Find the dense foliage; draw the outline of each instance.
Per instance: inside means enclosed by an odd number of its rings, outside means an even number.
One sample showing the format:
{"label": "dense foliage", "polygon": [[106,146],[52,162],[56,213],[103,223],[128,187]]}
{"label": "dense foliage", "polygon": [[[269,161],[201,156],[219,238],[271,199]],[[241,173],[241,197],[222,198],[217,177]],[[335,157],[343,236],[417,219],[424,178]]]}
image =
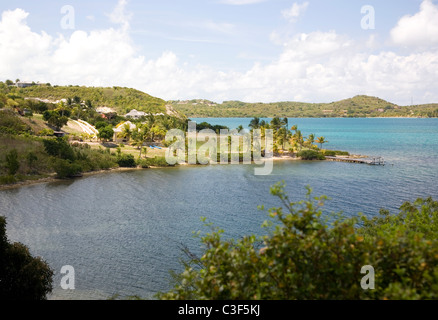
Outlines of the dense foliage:
{"label": "dense foliage", "polygon": [[272,103],[247,103],[239,101],[225,101],[220,104],[205,100],[175,101],[171,101],[173,108],[185,114],[189,117],[260,117],[264,118],[283,117],[297,118],[316,117],[414,117],[436,117],[437,104],[406,106],[399,106],[376,97],[362,96],[357,96],[352,98],[329,103],[278,102]]}
{"label": "dense foliage", "polygon": [[103,88],[71,86],[35,86],[17,90],[19,94],[28,97],[33,97],[54,100],[58,100],[70,97],[79,96],[83,101],[91,100],[95,106],[104,106],[113,108],[121,114],[128,113],[131,109],[136,109],[140,111],[156,113],[166,113],[165,101],[134,89],[118,87],[107,88]]}
{"label": "dense foliage", "polygon": [[[224,231],[208,224],[213,230],[200,238],[204,247],[201,259],[189,252],[190,259],[184,262],[185,269],[183,273],[174,275],[174,287],[168,292],[157,295],[162,299],[279,299],[311,299],[438,299],[438,203],[430,199],[404,204],[399,215],[391,215],[386,211],[381,211],[381,216],[371,219],[361,215],[351,218],[340,215],[324,215],[322,209],[325,197],[312,198],[310,189],[305,201],[291,202],[285,193],[283,182],[272,187],[271,193],[281,199],[282,207],[269,209],[270,219],[263,225],[267,235],[261,237],[249,235],[237,240],[224,238]],[[363,266],[372,266],[375,271],[375,289],[362,289],[361,282],[366,275],[361,273]]]}
{"label": "dense foliage", "polygon": [[52,282],[53,272],[45,261],[38,257],[33,257],[30,253],[27,247],[20,243],[9,243],[6,234],[6,219],[0,216],[0,300],[45,300],[47,295],[52,291]]}
{"label": "dense foliage", "polygon": [[324,155],[319,152],[315,150],[302,150],[296,155],[299,157],[303,160],[323,160],[325,159]]}
{"label": "dense foliage", "polygon": [[31,132],[31,128],[25,123],[18,118],[16,117],[14,112],[10,110],[4,110],[0,111],[0,134],[18,134],[27,133]]}
{"label": "dense foliage", "polygon": [[218,134],[220,134],[220,131],[223,130],[229,130],[229,128],[225,126],[217,125],[212,125],[206,122],[201,122],[203,123],[197,124],[196,128],[198,132],[199,131],[207,129],[212,130]]}
{"label": "dense foliage", "polygon": [[[164,165],[162,160],[151,160],[143,159],[142,155],[146,142],[156,144],[163,140],[168,130],[173,129],[187,130],[187,119],[167,106],[164,101],[133,89],[116,87],[110,88],[96,88],[72,86],[64,87],[45,85],[35,85],[25,88],[18,88],[11,80],[4,83],[0,81],[0,184],[11,184],[26,180],[36,180],[50,176],[55,172],[58,178],[75,177],[84,172],[114,168],[119,166],[136,167],[143,160],[153,163],[160,166]],[[115,135],[115,129],[127,120],[121,115],[135,108],[149,113],[139,119],[129,119],[135,126],[133,130],[131,125],[124,125],[125,129]],[[84,144],[70,145],[75,141],[83,142],[95,139],[89,127],[75,120],[85,121],[96,127],[98,131],[97,137],[105,148],[93,149]],[[114,138],[121,139],[127,144],[138,148],[140,156],[132,156],[132,149],[117,155],[109,149],[118,146],[114,143],[110,143]],[[104,114],[97,112],[97,108],[103,106],[114,109]],[[50,138],[55,135],[62,136],[67,133],[70,140]]]}

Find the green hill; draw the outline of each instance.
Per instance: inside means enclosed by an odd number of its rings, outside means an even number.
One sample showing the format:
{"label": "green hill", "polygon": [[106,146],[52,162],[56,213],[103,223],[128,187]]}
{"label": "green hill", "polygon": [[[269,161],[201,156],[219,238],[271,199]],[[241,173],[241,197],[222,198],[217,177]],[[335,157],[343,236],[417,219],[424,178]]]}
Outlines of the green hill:
{"label": "green hill", "polygon": [[46,99],[54,101],[68,98],[72,98],[76,96],[80,97],[82,101],[90,100],[97,107],[107,107],[115,109],[120,114],[125,114],[133,109],[150,113],[166,113],[166,102],[159,98],[153,97],[141,91],[129,88],[116,87],[108,88],[102,87],[68,86],[57,86],[41,85],[17,89],[17,93],[21,96],[28,98],[35,98]]}
{"label": "green hill", "polygon": [[220,104],[205,100],[175,101],[169,101],[174,109],[185,114],[189,117],[294,117],[298,118],[303,117],[434,117],[438,116],[438,104],[419,105],[411,106],[400,106],[376,97],[361,95],[349,99],[328,103],[277,102],[275,103],[247,103],[239,101],[225,101]]}

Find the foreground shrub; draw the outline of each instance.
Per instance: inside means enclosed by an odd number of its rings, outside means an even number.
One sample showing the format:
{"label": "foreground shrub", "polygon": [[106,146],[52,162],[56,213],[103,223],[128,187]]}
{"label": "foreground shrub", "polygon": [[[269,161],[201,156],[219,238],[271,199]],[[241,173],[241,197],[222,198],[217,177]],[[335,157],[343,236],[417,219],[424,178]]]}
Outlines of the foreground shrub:
{"label": "foreground shrub", "polygon": [[22,244],[18,243],[9,243],[6,234],[6,219],[0,216],[0,300],[45,300],[47,294],[52,291],[52,278],[54,273],[46,262],[39,258],[33,257],[29,252],[28,248]]}
{"label": "foreground shrub", "polygon": [[[157,294],[160,299],[194,299],[231,300],[265,299],[274,300],[297,299],[301,300],[338,299],[438,299],[438,236],[436,227],[437,203],[432,201],[420,201],[414,204],[405,204],[400,215],[392,218],[387,215],[371,220],[363,216],[348,218],[341,215],[323,217],[322,207],[326,197],[311,197],[310,188],[306,200],[292,203],[284,192],[284,184],[277,184],[271,188],[271,193],[280,199],[283,206],[268,210],[270,219],[262,226],[267,229],[267,235],[260,237],[249,235],[236,240],[223,239],[223,230],[210,226],[213,231],[200,238],[204,247],[201,258],[188,251],[189,260],[184,262],[185,269],[183,273],[174,275],[175,284],[169,292]],[[372,266],[375,271],[375,289],[363,289],[361,283],[365,275],[361,273],[363,266]],[[420,231],[414,226],[417,221],[422,221]],[[402,219],[410,215],[407,222]],[[428,219],[434,223],[427,223]]]}

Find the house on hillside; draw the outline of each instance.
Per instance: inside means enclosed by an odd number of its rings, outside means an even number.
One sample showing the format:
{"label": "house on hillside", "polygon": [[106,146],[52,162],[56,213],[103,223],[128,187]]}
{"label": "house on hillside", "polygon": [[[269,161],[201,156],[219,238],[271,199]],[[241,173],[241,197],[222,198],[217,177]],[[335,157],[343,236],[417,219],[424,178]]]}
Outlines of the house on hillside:
{"label": "house on hillside", "polygon": [[114,133],[113,140],[115,143],[127,142],[125,137],[120,137],[121,133],[125,131],[125,126],[129,126],[129,130],[132,132],[136,130],[137,129],[136,125],[130,122],[131,121],[127,121],[115,126],[117,127],[113,129]]}
{"label": "house on hillside", "polygon": [[134,120],[140,119],[140,118],[148,115],[147,113],[140,111],[136,111],[138,110],[134,109],[129,112],[129,113],[125,115],[125,118],[132,119],[136,119]]}
{"label": "house on hillside", "polygon": [[15,83],[15,86],[19,88],[24,88],[34,86],[40,86],[43,84],[33,82],[19,81]]}
{"label": "house on hillside", "polygon": [[101,116],[104,119],[108,119],[110,120],[116,117],[117,116],[117,112],[113,109],[108,107],[102,106],[97,108],[96,107],[96,112],[98,112]]}
{"label": "house on hillside", "polygon": [[115,113],[117,112],[113,109],[108,107],[102,106],[96,108],[96,112],[100,113],[101,114]]}
{"label": "house on hillside", "polygon": [[28,82],[20,81],[15,83],[16,87],[20,88],[24,88],[33,86],[36,84],[32,82]]}

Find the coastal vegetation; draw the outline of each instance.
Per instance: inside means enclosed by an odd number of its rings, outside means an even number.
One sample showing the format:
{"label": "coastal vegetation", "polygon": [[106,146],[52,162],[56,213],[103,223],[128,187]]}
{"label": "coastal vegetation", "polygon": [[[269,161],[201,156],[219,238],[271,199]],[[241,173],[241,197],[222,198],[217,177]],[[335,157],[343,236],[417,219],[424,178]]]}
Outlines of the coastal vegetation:
{"label": "coastal vegetation", "polygon": [[221,103],[200,99],[181,101],[169,101],[173,108],[183,113],[189,117],[197,117],[201,118],[216,117],[250,117],[271,118],[275,117],[302,118],[321,118],[344,117],[438,117],[438,104],[433,104],[401,106],[376,97],[360,95],[348,99],[327,103],[280,102],[268,103],[247,103],[239,101],[225,101]]}
{"label": "coastal vegetation", "polygon": [[19,300],[46,300],[47,294],[51,293],[53,286],[52,281],[54,273],[50,266],[45,261],[38,257],[33,257],[26,246],[20,243],[10,243],[7,238],[6,231],[6,219],[0,216],[0,300],[4,301]]}
{"label": "coastal vegetation", "polygon": [[[168,129],[178,128],[186,129],[188,120],[182,115],[175,112],[167,115],[164,101],[132,89],[120,88],[93,88],[69,86],[65,87],[52,86],[49,84],[19,88],[11,81],[5,83],[0,82],[0,185],[51,177],[66,178],[80,176],[86,172],[105,170],[122,167],[140,167],[163,166],[164,150],[147,152],[146,146],[161,143]],[[151,112],[135,119],[128,119],[117,113],[133,107]],[[97,107],[103,104],[110,110],[105,113],[98,112]],[[124,128],[122,132],[115,132],[120,125]],[[119,148],[119,143],[126,143],[126,148]],[[95,133],[90,129],[95,124]]]}
{"label": "coastal vegetation", "polygon": [[[90,105],[99,107],[104,106],[112,109],[119,114],[125,114],[134,109],[150,113],[166,113],[166,102],[162,99],[153,97],[143,92],[129,88],[115,87],[107,88],[101,87],[69,86],[53,86],[49,84],[34,86],[30,86],[26,88],[17,88],[14,86],[8,86],[4,83],[0,83],[0,91],[7,95],[9,100],[11,94],[24,98],[36,98],[44,100],[53,101],[70,98],[71,100],[69,104],[73,104],[78,105],[82,101],[88,102],[87,108],[90,109]],[[38,107],[38,100],[31,102],[25,102],[34,104]],[[79,101],[74,101],[74,97],[80,97]],[[76,116],[79,110],[75,110]],[[22,101],[17,101],[17,103],[22,103]],[[0,108],[2,107],[0,101]]]}
{"label": "coastal vegetation", "polygon": [[[345,151],[335,151],[323,149],[323,145],[330,142],[323,136],[318,137],[312,133],[305,137],[296,125],[289,126],[289,122],[288,118],[283,118],[275,117],[269,122],[256,117],[249,122],[250,132],[259,129],[261,132],[262,141],[266,134],[266,130],[272,130],[274,142],[273,151],[275,156],[288,156],[294,158],[299,158],[303,160],[325,160],[325,156],[335,156],[340,155],[349,156],[349,153]],[[318,143],[320,147],[317,146]]]}
{"label": "coastal vegetation", "polygon": [[[206,222],[211,231],[203,236],[199,233],[204,250],[199,257],[186,249],[189,259],[183,262],[184,273],[173,273],[173,289],[156,297],[162,299],[438,299],[438,203],[430,198],[405,203],[395,215],[383,209],[378,217],[331,215],[322,211],[325,197],[312,197],[310,189],[306,200],[292,203],[284,191],[284,183],[272,186],[271,193],[279,198],[282,206],[268,210],[269,219],[263,226],[266,236],[249,235],[237,240],[225,238],[224,231]],[[19,89],[11,82],[0,84],[0,185],[45,178],[73,178],[89,172],[121,168],[169,167],[163,152],[172,142],[163,140],[170,129],[188,130],[188,119],[179,113],[165,114],[169,109],[165,102],[130,89],[118,88],[53,87],[49,84]],[[28,249],[20,244],[9,244],[6,238],[6,220],[0,216],[0,282],[8,285],[1,288],[0,297],[36,299],[44,299],[51,290],[52,272],[45,262],[30,255]],[[324,149],[330,138],[313,133],[305,136],[297,125],[290,124],[287,113],[278,113],[273,106],[273,114],[259,113],[249,123],[250,133],[260,129],[262,142],[268,129],[273,131],[274,155],[305,160],[323,160],[327,157],[349,156],[349,152]],[[345,116],[354,116],[356,108],[363,111],[358,115],[371,116],[361,104],[370,102],[369,97],[356,97],[340,104]],[[362,266],[373,266],[375,270],[376,288],[371,290],[361,288]],[[407,110],[376,98],[370,108],[381,107],[380,115],[401,114]],[[216,133],[229,128],[204,122],[197,125],[197,130],[209,129]],[[122,115],[134,107],[149,113],[134,119],[128,119]],[[82,120],[94,126],[97,132],[85,133],[74,120]],[[438,110],[434,104],[422,110],[430,117],[438,116]],[[115,108],[119,112],[99,113],[96,108],[103,105]],[[246,105],[231,101],[232,106],[245,109]],[[301,115],[308,117],[312,107],[308,110],[303,107]],[[197,150],[203,146],[203,141],[196,141]],[[239,148],[239,160],[243,160],[243,149]],[[240,126],[239,135],[245,136],[245,130]],[[325,116],[342,114],[334,112],[326,112]],[[410,116],[421,116],[411,109]],[[270,121],[262,120],[266,116],[273,117]],[[260,151],[266,152],[263,142]]]}
{"label": "coastal vegetation", "polygon": [[158,293],[157,298],[165,300],[360,300],[413,300],[438,298],[438,202],[431,199],[419,199],[413,203],[407,202],[401,206],[399,213],[391,214],[386,210],[381,210],[379,217],[370,218],[360,214],[354,217],[347,217],[342,214],[329,214],[322,210],[326,197],[313,197],[309,187],[306,199],[298,202],[291,201],[285,192],[285,184],[281,182],[271,187],[271,194],[279,198],[281,206],[267,210],[269,218],[263,225],[264,236],[246,235],[236,240],[225,237],[225,231],[212,225],[203,219],[209,232],[204,234],[197,232],[203,249],[198,255],[185,248],[186,259],[182,261],[183,273],[172,272],[172,288],[167,292]]}
{"label": "coastal vegetation", "polygon": [[[0,160],[0,184],[12,184],[18,182],[53,177],[62,179],[80,176],[84,173],[122,167],[133,168],[166,167],[165,150],[172,142],[164,140],[167,131],[174,128],[187,130],[188,120],[169,116],[148,116],[142,119],[121,122],[118,126],[113,127],[111,120],[102,118],[95,122],[98,133],[94,140],[91,135],[77,132],[58,137],[54,134],[72,120],[65,116],[73,114],[67,106],[64,110],[45,110],[42,115],[36,113],[31,116],[22,116],[12,109],[6,108],[0,111],[0,149],[2,156]],[[288,119],[273,118],[270,123],[255,117],[250,123],[251,131],[260,129],[262,141],[264,141],[266,130],[273,130],[274,156],[286,156],[308,160],[324,160],[325,155],[333,155],[333,151],[318,148],[317,143],[327,143],[324,137],[317,137],[314,133],[305,138],[296,125],[289,128]],[[197,128],[198,132],[205,129],[210,129],[217,133],[228,127],[201,123]],[[243,161],[243,145],[239,146],[239,160]],[[147,147],[159,143],[164,147],[157,149]],[[197,141],[197,150],[203,147],[203,141]],[[216,161],[220,162],[222,154],[218,154]],[[216,150],[220,150],[219,140]],[[262,142],[262,155],[265,151]],[[337,152],[345,155],[349,152]],[[229,150],[228,159],[232,158]],[[240,135],[246,132],[241,130]],[[55,123],[58,119],[61,123]]]}

